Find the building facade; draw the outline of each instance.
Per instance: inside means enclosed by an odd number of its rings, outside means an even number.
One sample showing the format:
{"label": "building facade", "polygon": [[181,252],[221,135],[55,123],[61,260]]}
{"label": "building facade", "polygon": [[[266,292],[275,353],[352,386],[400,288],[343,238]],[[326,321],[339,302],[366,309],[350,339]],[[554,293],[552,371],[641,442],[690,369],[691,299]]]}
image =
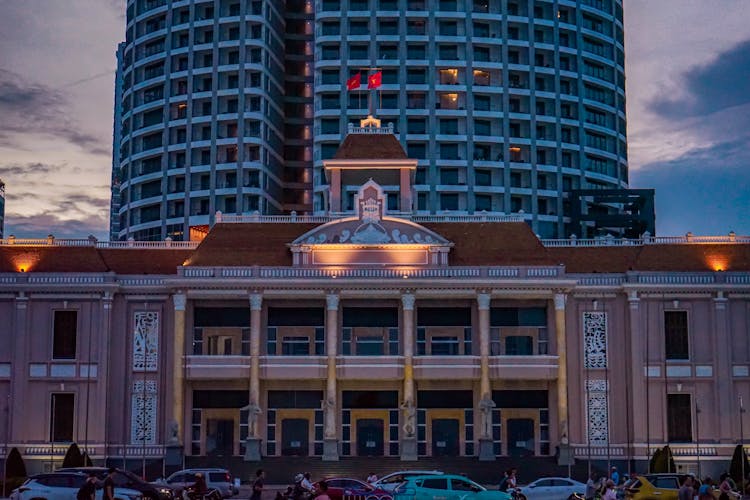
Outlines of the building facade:
{"label": "building facade", "polygon": [[[121,116],[116,140],[113,183],[118,181],[117,238],[143,240],[188,239],[189,227],[209,224],[215,211],[238,214],[324,213],[329,205],[323,162],[333,156],[352,121],[373,112],[392,125],[409,156],[418,160],[413,197],[414,208],[425,214],[520,213],[543,238],[582,232],[570,227],[570,189],[627,188],[623,27],[621,0],[286,0],[128,0],[126,38],[118,66],[122,98],[116,98],[116,116]],[[377,92],[346,91],[345,82],[358,72],[364,78],[381,70],[382,85]],[[344,185],[344,203],[350,202],[360,185]],[[604,203],[597,212],[618,211]]]}
{"label": "building facade", "polygon": [[344,217],[220,215],[202,242],[98,242],[94,240],[3,240],[0,246],[0,317],[5,318],[0,355],[0,401],[7,402],[0,427],[4,451],[18,447],[32,471],[59,464],[70,442],[78,442],[95,460],[164,459],[238,457],[309,456],[328,460],[352,456],[419,458],[462,456],[487,461],[509,456],[608,460],[642,472],[655,447],[670,444],[683,470],[723,471],[749,423],[741,402],[750,400],[750,238],[728,237],[625,240],[539,240],[519,217],[405,217],[388,213],[385,191],[373,180],[360,188],[354,214]]}

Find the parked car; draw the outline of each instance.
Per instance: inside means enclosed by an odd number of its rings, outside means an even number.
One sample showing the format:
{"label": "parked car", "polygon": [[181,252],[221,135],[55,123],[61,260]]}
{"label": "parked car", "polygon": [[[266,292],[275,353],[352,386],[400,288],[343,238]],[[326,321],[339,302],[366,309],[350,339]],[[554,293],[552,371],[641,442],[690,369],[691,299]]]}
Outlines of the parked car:
{"label": "parked car", "polygon": [[371,484],[375,487],[391,492],[407,478],[420,475],[436,475],[443,474],[443,471],[433,470],[408,470],[404,471],[400,471],[391,473],[384,476]]}
{"label": "parked car", "polygon": [[[680,486],[686,477],[686,474],[664,473],[650,474],[638,476],[631,484],[624,489],[625,497],[628,500],[677,500]],[[693,476],[693,487],[697,491],[701,484],[700,480]],[[720,493],[717,487],[714,491],[714,498],[718,499]],[[739,498],[739,494],[734,494],[735,498]]]}
{"label": "parked car", "polygon": [[[87,474],[79,472],[57,472],[36,475],[29,477],[22,485],[11,492],[10,500],[69,500],[76,497],[77,492],[87,479]],[[114,494],[116,500],[143,500],[142,492],[132,489],[115,487]],[[97,488],[95,498],[99,500],[103,499],[103,488]]]}
{"label": "parked car", "polygon": [[167,484],[180,492],[186,487],[192,486],[195,482],[197,473],[202,473],[209,489],[215,489],[219,491],[223,498],[229,498],[237,493],[233,485],[231,474],[226,469],[216,468],[192,468],[179,471],[173,474],[166,479]]}
{"label": "parked car", "polygon": [[[331,500],[342,500],[344,496],[350,496],[354,495],[377,499],[385,498],[387,500],[391,500],[391,492],[378,488],[363,481],[357,479],[337,477],[324,479],[328,487],[327,493]],[[313,484],[314,488],[319,491],[319,481]]]}
{"label": "parked car", "polygon": [[561,500],[572,499],[576,494],[585,495],[586,485],[577,481],[568,478],[558,477],[544,477],[536,480],[520,488],[521,493],[529,500]]}
{"label": "parked car", "polygon": [[393,492],[398,496],[405,495],[417,500],[432,500],[436,498],[447,500],[511,500],[512,496],[508,493],[495,490],[488,490],[482,486],[462,476],[446,474],[432,474],[407,477]]}
{"label": "parked car", "polygon": [[[173,500],[175,496],[173,488],[163,484],[151,483],[145,481],[137,475],[127,470],[117,469],[113,476],[113,480],[116,486],[140,491],[145,500]],[[107,475],[109,469],[105,467],[75,467],[58,469],[58,472],[70,472],[93,473],[102,482]]]}

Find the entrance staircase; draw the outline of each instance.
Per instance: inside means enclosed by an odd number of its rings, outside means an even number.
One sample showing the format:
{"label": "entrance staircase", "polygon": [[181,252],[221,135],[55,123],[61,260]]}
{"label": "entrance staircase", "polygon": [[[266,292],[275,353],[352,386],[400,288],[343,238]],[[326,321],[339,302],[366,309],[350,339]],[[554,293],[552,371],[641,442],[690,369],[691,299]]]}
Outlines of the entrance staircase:
{"label": "entrance staircase", "polygon": [[[481,462],[475,457],[421,457],[416,461],[402,461],[397,457],[343,457],[338,461],[323,461],[318,457],[265,457],[259,462],[245,462],[242,457],[186,457],[186,467],[222,467],[227,469],[236,477],[240,477],[243,483],[252,481],[258,468],[264,469],[266,473],[266,483],[280,485],[292,483],[295,474],[302,472],[310,472],[314,480],[330,477],[348,477],[364,479],[372,472],[381,477],[389,473],[401,470],[438,470],[448,473],[462,474],[481,484],[492,487],[498,484],[505,470],[516,466],[522,484],[543,476],[568,476],[568,467],[558,466],[554,457],[537,457],[519,458],[501,457],[491,462]],[[585,462],[580,462],[572,467],[571,477],[585,481],[587,466]]]}

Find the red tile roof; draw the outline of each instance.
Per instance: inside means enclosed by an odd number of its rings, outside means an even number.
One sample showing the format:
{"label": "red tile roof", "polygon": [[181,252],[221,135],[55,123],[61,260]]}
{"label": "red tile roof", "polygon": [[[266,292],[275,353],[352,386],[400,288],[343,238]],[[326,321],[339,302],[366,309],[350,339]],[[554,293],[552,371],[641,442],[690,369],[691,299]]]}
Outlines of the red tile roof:
{"label": "red tile roof", "polygon": [[335,154],[334,159],[339,160],[380,160],[387,159],[398,160],[407,159],[407,156],[403,148],[395,136],[391,134],[348,134]]}
{"label": "red tile roof", "polygon": [[[525,223],[488,223],[424,223],[425,227],[439,234],[455,244],[449,255],[449,265],[460,266],[565,265],[567,273],[623,273],[628,271],[701,272],[718,270],[735,271],[750,271],[750,244],[737,243],[715,244],[660,244],[637,246],[561,247],[544,247]],[[178,266],[292,266],[292,256],[287,244],[319,225],[310,223],[271,224],[267,223],[221,223],[215,225],[196,249],[100,249],[92,247],[34,246],[0,246],[0,272],[17,272],[22,268],[27,272],[114,272],[120,274],[175,274]]]}
{"label": "red tile roof", "polygon": [[287,245],[306,232],[318,226],[320,224],[307,223],[271,224],[265,223],[220,223],[215,225],[188,260],[187,266],[292,266],[292,254]]}
{"label": "red tile roof", "polygon": [[182,249],[167,250],[163,249],[100,249],[92,247],[36,246],[0,246],[0,272],[17,272],[22,268],[27,272],[66,272],[91,273],[114,272],[120,274],[176,274],[176,269],[193,251]]}

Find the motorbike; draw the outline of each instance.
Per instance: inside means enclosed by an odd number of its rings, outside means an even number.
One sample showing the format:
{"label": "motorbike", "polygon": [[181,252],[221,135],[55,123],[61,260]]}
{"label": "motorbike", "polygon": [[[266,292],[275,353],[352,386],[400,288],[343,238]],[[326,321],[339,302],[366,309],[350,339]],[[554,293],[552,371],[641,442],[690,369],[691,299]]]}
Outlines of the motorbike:
{"label": "motorbike", "polygon": [[183,489],[182,494],[182,500],[222,500],[222,496],[221,492],[216,489],[212,488],[207,489],[204,493],[199,493],[195,488],[191,486]]}
{"label": "motorbike", "polygon": [[312,500],[313,496],[313,493],[302,486],[302,482],[304,477],[301,473],[294,476],[294,485],[287,487],[286,492],[277,492],[276,496],[276,500]]}

